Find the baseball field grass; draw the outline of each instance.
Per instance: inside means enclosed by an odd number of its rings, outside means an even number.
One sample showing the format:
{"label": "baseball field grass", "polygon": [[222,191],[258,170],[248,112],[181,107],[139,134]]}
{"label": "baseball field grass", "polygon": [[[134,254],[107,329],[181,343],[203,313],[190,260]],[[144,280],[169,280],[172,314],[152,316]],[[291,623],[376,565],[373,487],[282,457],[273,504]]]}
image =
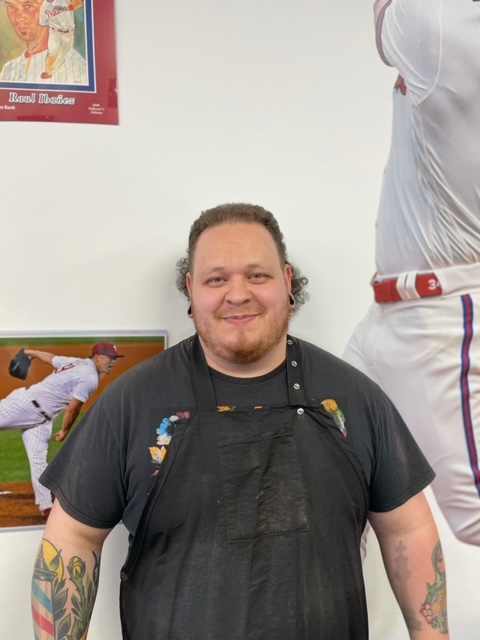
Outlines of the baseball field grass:
{"label": "baseball field grass", "polygon": [[[26,482],[30,481],[30,472],[28,460],[19,429],[0,431],[0,484],[12,482]],[[52,438],[50,442],[49,453],[48,459],[51,460],[63,444]],[[61,416],[54,421],[53,430],[53,434],[60,430],[61,426]]]}

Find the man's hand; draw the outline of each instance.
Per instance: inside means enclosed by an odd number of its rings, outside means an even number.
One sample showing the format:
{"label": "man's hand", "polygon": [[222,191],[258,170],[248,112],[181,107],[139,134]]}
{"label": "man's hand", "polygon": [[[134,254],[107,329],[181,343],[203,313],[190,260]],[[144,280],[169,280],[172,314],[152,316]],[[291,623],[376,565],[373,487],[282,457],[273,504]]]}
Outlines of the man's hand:
{"label": "man's hand", "polygon": [[69,430],[64,430],[62,429],[61,431],[57,432],[55,436],[55,440],[60,442],[64,440],[67,436],[69,432]]}

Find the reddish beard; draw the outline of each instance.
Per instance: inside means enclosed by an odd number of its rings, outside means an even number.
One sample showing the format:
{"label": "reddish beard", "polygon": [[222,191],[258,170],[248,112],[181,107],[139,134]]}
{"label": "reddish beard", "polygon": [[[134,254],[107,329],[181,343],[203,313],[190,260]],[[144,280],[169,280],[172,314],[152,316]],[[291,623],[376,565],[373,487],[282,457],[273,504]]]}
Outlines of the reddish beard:
{"label": "reddish beard", "polygon": [[[235,334],[226,339],[217,336],[214,330],[215,325],[205,322],[197,316],[192,304],[192,316],[196,330],[206,348],[218,357],[226,361],[237,364],[251,364],[260,360],[264,357],[285,338],[288,329],[290,313],[290,308],[288,304],[273,316],[272,320],[262,333],[253,331],[248,327],[238,327]],[[219,314],[215,317],[215,321],[221,321],[223,315]],[[266,311],[262,310],[254,312],[262,316]],[[242,310],[242,314],[248,315],[248,311]]]}

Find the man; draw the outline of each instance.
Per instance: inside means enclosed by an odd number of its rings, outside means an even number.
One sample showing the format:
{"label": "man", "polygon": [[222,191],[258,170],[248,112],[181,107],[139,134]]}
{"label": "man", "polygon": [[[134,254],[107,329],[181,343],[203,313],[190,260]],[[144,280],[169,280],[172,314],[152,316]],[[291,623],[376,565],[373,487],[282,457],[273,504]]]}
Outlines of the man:
{"label": "man", "polygon": [[49,31],[48,40],[48,54],[45,61],[45,69],[41,74],[41,79],[48,79],[52,78],[55,72],[64,64],[67,57],[73,50],[74,40],[75,24],[73,12],[84,5],[82,0],[50,0],[45,0],[40,8],[40,25],[48,27]]}
{"label": "man", "polygon": [[357,328],[344,354],[345,359],[378,382],[395,404],[437,474],[432,489],[444,515],[455,535],[463,542],[480,546],[480,367],[480,179],[480,68],[480,3],[469,0],[392,0],[378,0],[375,5],[378,48],[385,62],[396,67],[400,73],[394,93],[392,146],[384,178],[376,231],[376,275],[373,282],[375,301],[361,324]]}
{"label": "man", "polygon": [[112,343],[104,342],[93,345],[91,358],[83,359],[61,356],[41,351],[25,349],[25,353],[32,359],[35,358],[54,367],[54,372],[38,383],[16,389],[0,402],[0,431],[17,428],[22,429],[22,437],[29,461],[35,501],[43,515],[48,518],[53,505],[50,491],[38,481],[47,465],[48,448],[52,433],[53,420],[64,411],[61,430],[55,436],[56,441],[63,441],[67,436],[81,410],[83,405],[98,387],[100,378],[110,373],[118,358],[122,357]]}
{"label": "man", "polygon": [[40,9],[44,0],[4,0],[7,15],[18,37],[25,45],[25,51],[19,56],[5,63],[0,72],[0,81],[9,82],[63,84],[88,84],[87,70],[85,60],[73,47],[66,56],[61,66],[57,65],[53,72],[42,78],[45,68],[48,53],[49,27],[40,25]]}
{"label": "man", "polygon": [[124,639],[253,640],[362,640],[369,637],[359,542],[367,516],[378,534],[394,589],[403,610],[412,640],[428,640],[447,634],[446,589],[438,533],[422,491],[434,474],[392,405],[374,383],[347,364],[312,345],[287,335],[290,314],[305,300],[305,280],[288,261],[283,237],[273,215],[257,205],[229,204],[205,211],[191,227],[188,257],[179,263],[179,288],[187,293],[197,334],[129,371],[103,393],[41,478],[57,497],[37,558],[33,580],[32,601],[35,631],[39,639],[64,637],[74,625],[79,637],[85,637],[97,587],[102,545],[112,527],[122,520],[132,535],[130,552],[122,571],[121,612]]}

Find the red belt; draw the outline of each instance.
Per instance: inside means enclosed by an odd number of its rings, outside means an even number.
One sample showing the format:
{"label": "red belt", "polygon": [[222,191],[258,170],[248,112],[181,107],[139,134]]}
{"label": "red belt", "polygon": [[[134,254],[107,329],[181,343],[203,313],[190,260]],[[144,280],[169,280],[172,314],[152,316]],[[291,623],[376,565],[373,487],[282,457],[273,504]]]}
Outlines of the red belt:
{"label": "red belt", "polygon": [[[388,280],[372,282],[376,303],[384,303],[400,301],[402,298],[397,289],[398,278],[388,279]],[[418,274],[415,279],[415,289],[419,297],[422,298],[441,295],[443,293],[441,285],[437,277],[434,273]]]}
{"label": "red belt", "polygon": [[55,27],[51,27],[53,30],[59,33],[63,34],[67,34],[72,32],[72,30],[71,29],[67,30],[63,30]]}

